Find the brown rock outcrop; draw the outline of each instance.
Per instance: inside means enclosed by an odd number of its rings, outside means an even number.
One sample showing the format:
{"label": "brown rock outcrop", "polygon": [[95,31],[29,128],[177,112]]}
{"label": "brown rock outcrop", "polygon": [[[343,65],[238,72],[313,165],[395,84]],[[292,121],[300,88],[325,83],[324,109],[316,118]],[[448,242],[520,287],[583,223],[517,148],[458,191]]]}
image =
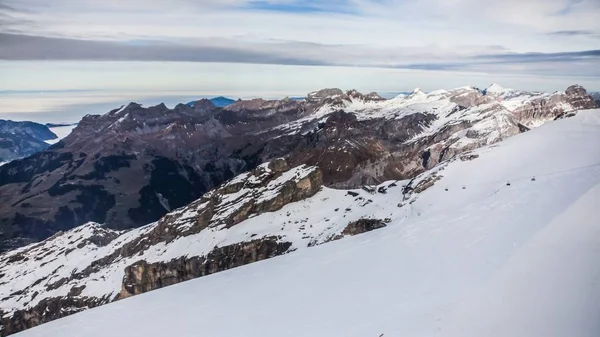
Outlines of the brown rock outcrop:
{"label": "brown rock outcrop", "polygon": [[215,273],[284,254],[289,250],[291,243],[287,242],[280,242],[277,237],[266,237],[264,238],[222,247],[216,247],[207,256],[197,257],[191,257],[183,256],[168,262],[148,263],[144,261],[140,261],[126,268],[122,289],[117,298],[121,299],[185,281]]}

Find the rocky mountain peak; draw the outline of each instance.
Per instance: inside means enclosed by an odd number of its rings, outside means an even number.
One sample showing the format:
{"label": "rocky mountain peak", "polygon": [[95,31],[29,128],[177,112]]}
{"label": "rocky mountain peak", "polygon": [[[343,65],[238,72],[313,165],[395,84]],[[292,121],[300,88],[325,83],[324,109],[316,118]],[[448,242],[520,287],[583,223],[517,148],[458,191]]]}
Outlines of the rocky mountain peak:
{"label": "rocky mountain peak", "polygon": [[463,107],[472,107],[492,102],[494,99],[486,95],[481,91],[477,88],[473,86],[465,86],[448,91],[447,94],[451,102]]}
{"label": "rocky mountain peak", "polygon": [[197,101],[193,102],[192,107],[196,112],[200,111],[202,112],[209,111],[215,108],[216,107],[213,102],[209,99],[204,98]]}
{"label": "rocky mountain peak", "polygon": [[306,97],[306,101],[312,103],[319,103],[326,99],[330,99],[340,97],[344,95],[344,93],[341,89],[337,88],[325,88],[327,89],[323,89],[313,92],[309,93]]}
{"label": "rocky mountain peak", "polygon": [[223,108],[223,109],[227,111],[238,112],[259,112],[264,115],[265,111],[269,112],[273,112],[298,108],[302,103],[289,99],[277,100],[267,100],[260,98],[254,98],[256,99],[245,100],[241,100],[234,103]]}
{"label": "rocky mountain peak", "polygon": [[575,84],[575,85],[570,86],[565,90],[565,94],[569,97],[583,96],[587,96],[588,93],[587,93],[586,89],[579,85]]}
{"label": "rocky mountain peak", "polygon": [[346,95],[351,98],[367,102],[380,101],[385,99],[375,92],[371,92],[367,94],[363,94],[358,91],[354,89],[353,89],[346,92]]}

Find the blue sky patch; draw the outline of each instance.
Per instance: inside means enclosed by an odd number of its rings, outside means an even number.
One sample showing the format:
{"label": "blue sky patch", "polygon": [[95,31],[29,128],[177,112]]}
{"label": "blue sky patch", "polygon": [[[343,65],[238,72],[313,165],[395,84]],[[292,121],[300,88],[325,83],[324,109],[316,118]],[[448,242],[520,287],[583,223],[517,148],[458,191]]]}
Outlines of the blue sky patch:
{"label": "blue sky patch", "polygon": [[352,5],[346,0],[340,0],[320,1],[312,0],[296,1],[285,3],[274,3],[267,1],[260,0],[258,1],[250,1],[244,8],[256,10],[281,12],[296,13],[334,13],[351,14],[356,13]]}

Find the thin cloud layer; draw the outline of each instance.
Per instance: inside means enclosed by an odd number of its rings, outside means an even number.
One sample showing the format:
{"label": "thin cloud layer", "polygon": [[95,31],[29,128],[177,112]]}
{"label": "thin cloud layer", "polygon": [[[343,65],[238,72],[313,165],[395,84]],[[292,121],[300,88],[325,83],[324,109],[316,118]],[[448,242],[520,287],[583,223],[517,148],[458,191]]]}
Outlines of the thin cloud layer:
{"label": "thin cloud layer", "polygon": [[421,1],[387,0],[171,0],[167,1],[63,0],[0,0],[0,60],[90,60],[219,62],[294,65],[348,66],[465,71],[559,75],[600,76],[600,57],[598,41],[600,34],[600,3],[596,0],[511,0],[490,2],[473,0]]}

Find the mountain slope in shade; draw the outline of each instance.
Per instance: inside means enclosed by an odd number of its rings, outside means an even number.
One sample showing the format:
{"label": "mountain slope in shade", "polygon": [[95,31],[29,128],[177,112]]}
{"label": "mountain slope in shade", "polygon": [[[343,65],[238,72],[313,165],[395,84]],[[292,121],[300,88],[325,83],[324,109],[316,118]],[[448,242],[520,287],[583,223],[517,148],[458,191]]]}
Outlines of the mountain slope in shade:
{"label": "mountain slope in shade", "polygon": [[192,105],[180,104],[170,110],[163,104],[147,108],[133,102],[103,115],[86,115],[71,134],[50,149],[0,167],[0,252],[47,238],[60,230],[66,230],[92,220],[117,230],[136,228],[157,220],[174,209],[186,205],[230,178],[276,158],[285,157],[291,166],[309,165],[320,167],[326,187],[356,188],[366,184],[376,185],[389,180],[409,179],[461,153],[505,139],[575,110],[595,107],[595,103],[580,86],[571,86],[566,91],[551,94],[510,91],[501,95],[489,95],[472,86],[426,93],[419,90],[387,100],[376,94],[331,88],[309,93],[304,101],[255,99],[238,101],[223,108],[216,107],[209,99],[199,100]]}
{"label": "mountain slope in shade", "polygon": [[32,122],[18,122],[7,120],[0,120],[0,162],[6,162],[28,156],[35,153],[46,149],[48,146],[46,142],[58,138],[46,125]]}
{"label": "mountain slope in shade", "polygon": [[590,94],[590,95],[596,102],[599,107],[600,105],[600,92],[593,92],[591,93]]}
{"label": "mountain slope in shade", "polygon": [[[26,331],[19,336],[135,336],[159,335],[196,336],[201,326],[202,333],[216,337],[248,335],[279,336],[283,330],[290,336],[497,336],[526,334],[534,336],[597,336],[600,328],[593,316],[598,312],[600,271],[597,263],[600,234],[593,222],[600,185],[600,110],[588,110],[446,161],[410,180],[391,182],[358,190],[314,189],[316,168],[300,167],[288,170],[281,160],[234,179],[198,201],[172,213],[157,223],[125,233],[116,233],[91,224],[59,236],[47,242],[3,255],[4,293],[15,292],[0,303],[6,319],[24,307],[36,305],[53,296],[66,296],[65,313],[91,296],[139,293],[187,279],[183,275],[205,270],[210,259],[193,259],[212,247],[231,248],[213,261],[227,264],[242,256],[252,256],[259,245],[273,245],[271,250],[258,249],[260,256],[286,255],[195,280],[94,309]],[[335,240],[367,229],[378,229],[370,234]],[[262,208],[260,200],[290,200]],[[296,200],[292,191],[311,191]],[[52,272],[54,262],[59,268],[57,273]],[[61,274],[70,275],[61,282]],[[252,213],[259,208],[266,213]]]}

